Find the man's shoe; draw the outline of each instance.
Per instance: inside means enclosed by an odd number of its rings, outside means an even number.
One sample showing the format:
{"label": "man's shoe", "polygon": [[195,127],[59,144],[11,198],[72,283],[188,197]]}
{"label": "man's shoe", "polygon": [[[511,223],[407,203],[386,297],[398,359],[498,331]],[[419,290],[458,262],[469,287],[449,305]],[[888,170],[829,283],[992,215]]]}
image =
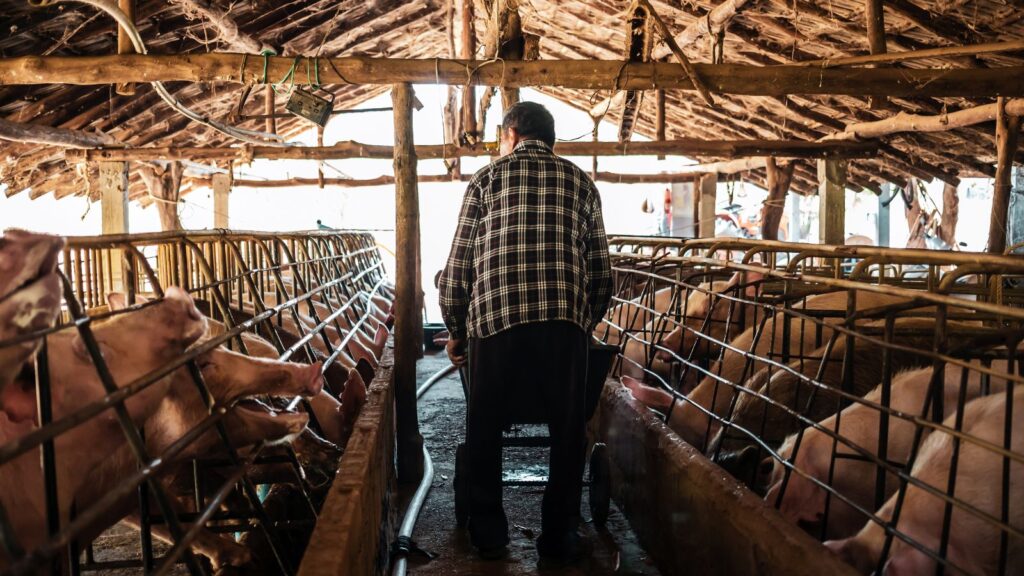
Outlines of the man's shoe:
{"label": "man's shoe", "polygon": [[482,560],[493,561],[501,560],[507,557],[508,553],[508,549],[507,544],[495,547],[476,547],[477,554]]}
{"label": "man's shoe", "polygon": [[578,561],[584,556],[585,547],[579,534],[575,530],[555,535],[547,534],[541,534],[537,541],[537,548],[541,564],[550,567],[564,566]]}

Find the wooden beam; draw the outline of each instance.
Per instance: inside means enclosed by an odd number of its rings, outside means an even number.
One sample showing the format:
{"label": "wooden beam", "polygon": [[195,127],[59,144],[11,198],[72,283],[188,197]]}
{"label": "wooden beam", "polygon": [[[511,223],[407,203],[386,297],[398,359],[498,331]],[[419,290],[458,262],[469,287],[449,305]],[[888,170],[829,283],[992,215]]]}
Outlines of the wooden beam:
{"label": "wooden beam", "polygon": [[783,166],[778,166],[774,158],[768,158],[766,162],[767,174],[768,195],[763,204],[761,214],[761,235],[764,240],[778,240],[778,231],[782,216],[784,212],[785,202],[791,183],[795,166],[793,162]]}
{"label": "wooden beam", "polygon": [[[119,25],[118,27],[117,50],[117,54],[129,54],[136,52],[127,31]],[[118,6],[130,22],[135,22],[135,0],[118,0]],[[115,93],[122,95],[135,95],[135,85],[131,83],[117,83],[115,86]]]}
{"label": "wooden beam", "polygon": [[276,116],[274,112],[275,104],[275,94],[273,86],[269,84],[267,84],[264,89],[264,105],[265,131],[270,134],[277,134],[276,121]]}
{"label": "wooden beam", "polygon": [[[292,69],[318,68],[321,84],[388,84],[393,82],[464,84],[468,76],[473,84],[509,87],[546,86],[587,89],[693,89],[692,81],[673,63],[624,64],[616,61],[558,60],[486,62],[443,59],[398,59],[355,57],[327,59],[269,57],[267,78],[282,78]],[[974,97],[1024,96],[1024,66],[977,69],[817,69],[791,65],[766,67],[732,64],[694,64],[695,70],[712,91],[727,94],[758,95],[819,94]],[[71,84],[76,85],[163,81],[259,83],[264,79],[263,59],[235,54],[209,53],[180,55],[135,55],[19,57],[0,59],[0,85]]]}
{"label": "wooden beam", "polygon": [[214,228],[226,229],[230,229],[230,195],[232,187],[232,176],[229,174],[214,174],[212,177],[212,187],[214,203]]}
{"label": "wooden beam", "polygon": [[1021,118],[1008,112],[1005,107],[1005,100],[1001,98],[997,104],[996,129],[997,159],[997,168],[993,186],[993,196],[990,220],[990,226],[986,251],[991,253],[1002,254],[1006,248],[1007,226],[1007,217],[1012,186],[1011,178],[1013,163],[1013,154],[1016,150]]}
{"label": "wooden beam", "polygon": [[698,203],[695,236],[701,238],[715,237],[716,211],[718,174],[711,173],[704,175],[700,178],[696,193],[698,197]]}
{"label": "wooden beam", "polygon": [[956,229],[958,221],[959,209],[959,200],[957,187],[947,184],[943,188],[943,204],[940,224],[936,232],[938,237],[950,247],[955,247],[958,245],[956,237]]}
{"label": "wooden beam", "polygon": [[[783,158],[856,157],[870,157],[877,152],[877,144],[869,142],[812,142],[796,140],[707,140],[683,138],[666,141],[628,142],[624,143],[575,141],[557,143],[554,150],[561,156],[628,156],[665,154],[704,157],[721,157],[774,156]],[[369,158],[384,159],[393,157],[394,148],[386,145],[372,145],[348,141],[325,147],[171,147],[111,148],[64,151],[68,163],[104,160],[179,160],[208,161],[262,159],[336,160],[354,158]],[[450,145],[421,145],[415,147],[418,160],[459,157],[493,156],[497,151],[497,143],[488,143],[469,147],[457,147]]]}
{"label": "wooden beam", "polygon": [[[826,140],[859,138],[876,138],[902,132],[940,132],[996,120],[998,105],[994,103],[939,115],[930,116],[909,114],[905,112],[901,112],[891,117],[876,121],[850,124],[846,126],[844,131],[827,137]],[[1008,114],[1019,116],[1024,115],[1024,99],[1007,100],[1005,105]]]}
{"label": "wooden beam", "polygon": [[415,332],[423,333],[422,316],[416,305],[421,284],[417,274],[417,264],[419,237],[419,201],[417,187],[417,158],[414,144],[412,115],[415,96],[411,86],[405,83],[393,85],[392,92],[395,131],[394,170],[396,177],[396,291],[394,307],[395,319],[395,373],[397,440],[397,472],[400,483],[411,483],[419,481],[423,470],[422,450],[423,440],[418,428],[416,389],[416,362],[418,355]]}
{"label": "wooden beam", "polygon": [[684,166],[681,171],[683,173],[707,173],[732,174],[765,168],[766,164],[766,157],[747,157],[741,159]]}
{"label": "wooden beam", "polygon": [[[692,172],[641,174],[603,172],[598,171],[594,180],[599,182],[631,184],[638,183],[664,183],[691,182],[701,177],[703,173]],[[286,179],[273,180],[237,179],[233,181],[235,187],[261,188],[279,188],[320,185],[321,181],[316,178],[305,178],[295,177]],[[322,182],[324,186],[331,186],[349,188],[395,185],[395,176],[383,175],[378,177],[363,179],[341,178],[324,178]],[[457,179],[448,174],[434,174],[430,175],[419,175],[417,180],[418,184],[431,183],[468,182],[472,175],[461,175]]]}
{"label": "wooden beam", "polygon": [[101,133],[92,133],[83,131],[32,124],[13,122],[0,118],[0,139],[19,143],[36,144],[69,148],[92,148],[119,144],[118,140]]}
{"label": "wooden beam", "polygon": [[818,160],[819,203],[819,244],[843,245],[845,241],[845,192],[847,176],[847,163],[843,160]]}

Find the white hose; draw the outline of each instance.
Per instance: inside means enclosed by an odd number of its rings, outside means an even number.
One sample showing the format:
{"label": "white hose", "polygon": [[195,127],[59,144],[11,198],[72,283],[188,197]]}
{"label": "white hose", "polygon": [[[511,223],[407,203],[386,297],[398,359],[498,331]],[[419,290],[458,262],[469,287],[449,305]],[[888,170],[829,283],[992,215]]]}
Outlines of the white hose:
{"label": "white hose", "polygon": [[[212,128],[222,133],[247,143],[256,145],[285,146],[291,145],[275,134],[264,132],[244,129],[228,125],[203,116],[180,103],[165,87],[162,82],[154,81],[152,84],[157,94],[169,105],[181,114],[194,121]],[[114,0],[37,0],[29,3],[39,6],[45,6],[63,2],[77,2],[87,4],[107,13],[126,31],[136,51],[141,54],[147,54],[147,50],[135,25],[119,7]]]}
{"label": "white hose", "polygon": [[[399,529],[399,537],[411,537],[420,511],[432,486],[434,471],[432,460],[427,449],[424,444],[423,448],[424,470],[423,477],[410,503]],[[417,400],[437,382],[453,372],[457,368],[453,365],[449,365],[428,378],[416,391]],[[396,560],[393,566],[393,576],[406,576],[407,562],[406,554],[401,554]]]}

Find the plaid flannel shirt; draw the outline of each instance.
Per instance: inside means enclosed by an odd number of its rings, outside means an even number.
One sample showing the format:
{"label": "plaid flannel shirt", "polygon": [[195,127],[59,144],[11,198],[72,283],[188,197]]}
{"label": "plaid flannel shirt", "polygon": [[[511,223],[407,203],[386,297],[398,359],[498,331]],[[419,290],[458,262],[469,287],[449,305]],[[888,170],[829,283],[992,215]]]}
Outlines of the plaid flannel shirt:
{"label": "plaid flannel shirt", "polygon": [[546,144],[535,139],[520,142],[512,152],[474,174],[465,194],[450,255],[439,282],[440,303],[445,323],[453,339],[488,337],[519,324],[565,319],[590,332],[608,309],[612,288],[610,264],[599,194],[591,178],[575,164],[555,155]]}

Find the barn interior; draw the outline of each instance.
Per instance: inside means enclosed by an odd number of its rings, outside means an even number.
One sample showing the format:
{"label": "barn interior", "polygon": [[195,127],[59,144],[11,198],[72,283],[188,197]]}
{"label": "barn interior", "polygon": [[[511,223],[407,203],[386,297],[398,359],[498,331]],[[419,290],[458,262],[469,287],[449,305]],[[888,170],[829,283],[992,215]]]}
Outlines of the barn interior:
{"label": "barn interior", "polygon": [[[567,574],[1018,574],[1024,570],[1024,403],[1019,347],[1024,335],[1024,140],[1024,5],[1018,0],[418,0],[169,0],[0,0],[0,229],[0,382],[0,573]],[[560,127],[554,152],[577,163],[601,189],[606,222],[625,222],[620,195],[642,208],[644,225],[608,229],[615,296],[592,336],[584,536],[594,550],[580,564],[551,567],[537,561],[540,490],[546,479],[546,431],[535,422],[517,422],[506,435],[506,503],[515,521],[509,557],[495,564],[477,558],[466,538],[458,482],[467,380],[444,356],[445,328],[436,317],[435,273],[447,254],[462,192],[474,174],[499,156],[497,127],[504,111],[523,99],[546,102]],[[352,214],[321,216],[311,199],[343,194]],[[67,233],[84,205],[98,228],[86,234]],[[758,191],[746,215],[733,195],[737,185]],[[196,198],[209,199],[200,226],[185,211]],[[139,233],[140,206],[158,228]]]}

